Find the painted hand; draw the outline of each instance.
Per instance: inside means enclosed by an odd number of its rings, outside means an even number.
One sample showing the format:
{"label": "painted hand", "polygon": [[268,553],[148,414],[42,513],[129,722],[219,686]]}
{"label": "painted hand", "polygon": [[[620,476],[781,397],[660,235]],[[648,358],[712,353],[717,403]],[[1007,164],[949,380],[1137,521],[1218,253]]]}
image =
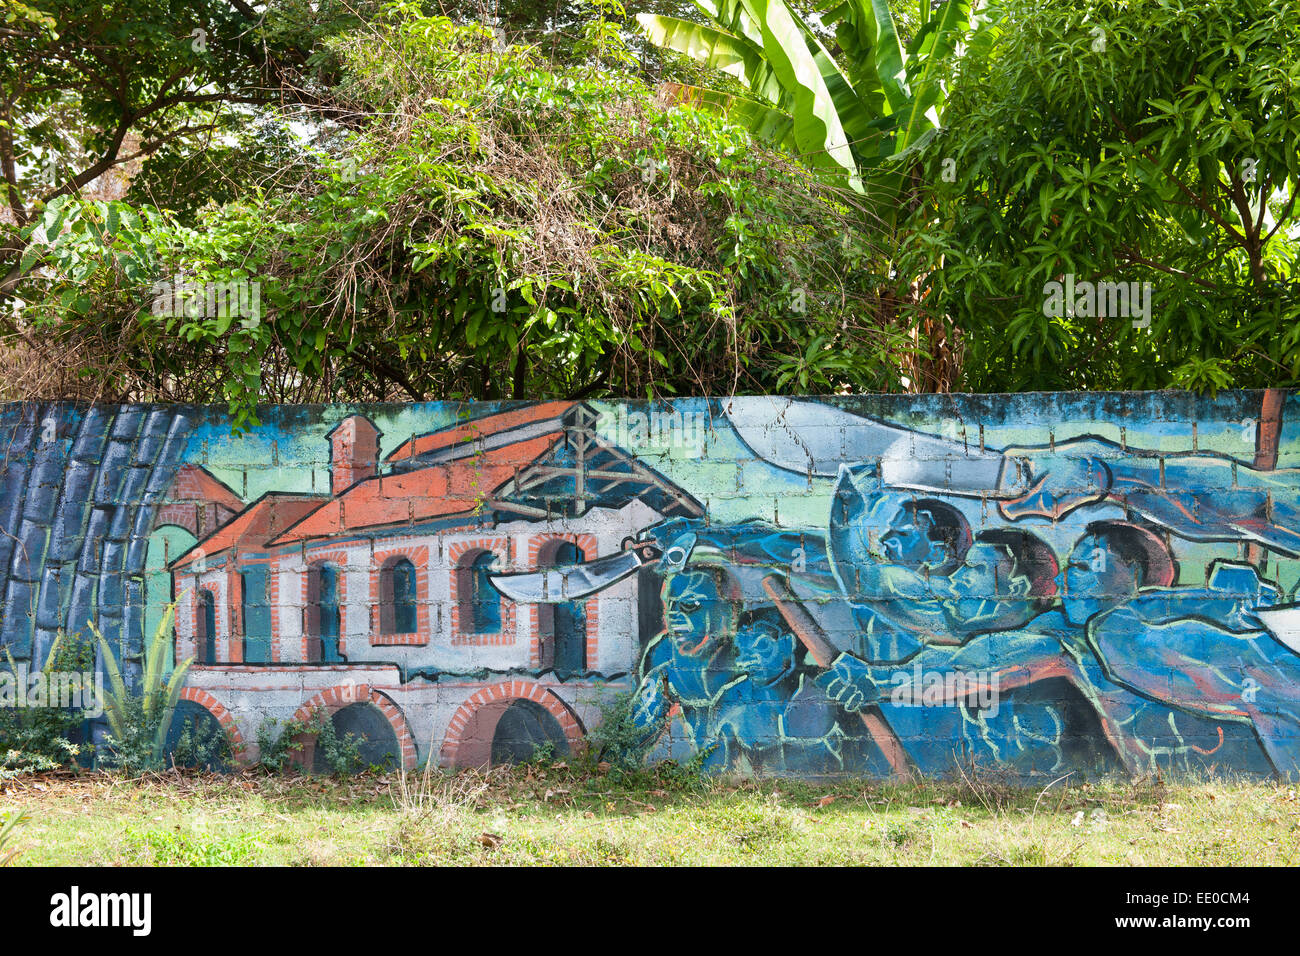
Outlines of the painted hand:
{"label": "painted hand", "polygon": [[657,567],[661,573],[676,573],[684,568],[697,541],[700,530],[704,527],[703,519],[691,518],[672,519],[643,532],[641,540],[653,546],[661,555]]}
{"label": "painted hand", "polygon": [[647,730],[655,730],[667,719],[670,703],[665,692],[663,675],[651,674],[646,677],[638,688],[632,705],[631,716],[634,726]]}
{"label": "painted hand", "polygon": [[848,654],[841,654],[814,682],[847,711],[857,712],[878,702],[878,691],[871,678],[869,666]]}
{"label": "painted hand", "polygon": [[1222,623],[1233,630],[1265,630],[1265,626],[1254,612],[1259,609],[1274,606],[1281,600],[1281,591],[1270,582],[1261,580],[1255,568],[1234,564],[1221,564],[1214,567],[1209,580],[1211,590],[1220,591],[1237,598],[1233,611]]}

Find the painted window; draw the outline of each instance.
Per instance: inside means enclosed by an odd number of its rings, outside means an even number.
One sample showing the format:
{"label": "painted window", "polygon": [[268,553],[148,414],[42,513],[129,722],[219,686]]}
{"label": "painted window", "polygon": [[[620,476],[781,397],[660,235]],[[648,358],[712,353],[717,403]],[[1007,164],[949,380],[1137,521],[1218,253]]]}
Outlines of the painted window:
{"label": "painted window", "polygon": [[[558,604],[543,604],[538,606],[539,644],[539,666],[544,670],[553,668],[558,677],[567,678],[587,671],[587,618],[585,600],[577,600]],[[554,541],[541,550],[538,567],[558,567],[580,564],[589,558],[576,544],[566,541]]]}
{"label": "painted window", "polygon": [[210,590],[202,589],[199,593],[199,604],[197,618],[196,651],[196,664],[216,664],[216,632],[214,595]]}
{"label": "painted window", "polygon": [[308,572],[307,663],[342,661],[339,646],[342,613],[339,595],[339,570],[333,563],[326,562],[312,565]]}
{"label": "painted window", "polygon": [[252,566],[241,574],[242,592],[243,652],[240,658],[247,663],[269,663],[271,655],[271,618],[267,595],[268,570],[262,566]]}
{"label": "painted window", "polygon": [[405,558],[398,558],[385,565],[381,572],[381,634],[411,634],[417,631],[417,593],[416,570],[411,561]]}
{"label": "painted window", "polygon": [[498,634],[502,628],[502,611],[501,596],[491,585],[489,577],[496,569],[497,555],[490,551],[474,551],[463,556],[458,567],[457,595],[459,607],[459,630],[466,634]]}
{"label": "painted window", "polygon": [[489,576],[493,571],[497,556],[490,552],[484,552],[475,559],[473,566],[472,611],[473,633],[494,633],[500,631],[502,618],[501,609],[501,596],[490,583]]}

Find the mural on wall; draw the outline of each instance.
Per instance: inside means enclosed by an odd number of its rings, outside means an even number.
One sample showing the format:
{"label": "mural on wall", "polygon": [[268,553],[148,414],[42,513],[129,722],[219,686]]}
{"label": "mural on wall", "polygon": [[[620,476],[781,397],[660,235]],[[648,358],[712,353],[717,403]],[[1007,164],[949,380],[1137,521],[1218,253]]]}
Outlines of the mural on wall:
{"label": "mural on wall", "polygon": [[256,759],[258,727],[326,711],[337,729],[363,737],[366,761],[471,766],[530,757],[539,746],[570,754],[616,694],[631,694],[631,715],[649,758],[693,759],[718,772],[806,776],[943,774],[974,765],[1028,778],[1067,773],[1300,773],[1300,442],[1290,441],[1296,396],[1271,390],[1197,398],[1180,393],[691,399],[667,403],[554,402],[265,408],[261,425],[237,437],[217,409],[22,404],[0,407],[0,641],[18,660],[42,661],[57,634],[96,620],[132,677],[168,602],[178,601],[172,659],[194,658],[177,718],[197,715],[226,729],[239,760]]}

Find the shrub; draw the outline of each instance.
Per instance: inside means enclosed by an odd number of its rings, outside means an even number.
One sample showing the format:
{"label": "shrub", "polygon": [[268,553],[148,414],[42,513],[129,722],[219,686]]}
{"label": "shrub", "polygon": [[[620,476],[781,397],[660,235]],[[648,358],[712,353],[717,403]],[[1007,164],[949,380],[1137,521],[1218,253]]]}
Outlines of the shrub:
{"label": "shrub", "polygon": [[271,722],[258,727],[258,739],[260,755],[259,764],[268,770],[278,773],[286,770],[305,749],[304,736],[315,737],[315,756],[326,765],[333,776],[342,776],[362,770],[363,764],[360,754],[361,738],[351,732],[340,736],[334,727],[329,714],[324,708],[318,708],[305,720],[291,719],[276,732],[278,722]]}
{"label": "shrub", "polygon": [[105,714],[112,733],[105,743],[109,764],[133,776],[152,770],[164,769],[166,741],[184,678],[193,658],[178,664],[164,684],[163,667],[176,605],[174,601],[168,607],[146,651],[144,675],[138,695],[126,687],[111,646],[92,622],[89,626],[100,643],[106,672],[111,689],[105,693]]}
{"label": "shrub", "polygon": [[[93,752],[93,746],[78,742],[85,719],[79,708],[46,707],[0,707],[0,780],[25,773],[57,769],[72,765],[85,753]],[[42,668],[42,673],[63,672],[85,673],[93,670],[94,660],[93,644],[75,635],[69,637],[60,631],[52,645]],[[20,669],[7,647],[5,651],[10,672],[17,680]]]}

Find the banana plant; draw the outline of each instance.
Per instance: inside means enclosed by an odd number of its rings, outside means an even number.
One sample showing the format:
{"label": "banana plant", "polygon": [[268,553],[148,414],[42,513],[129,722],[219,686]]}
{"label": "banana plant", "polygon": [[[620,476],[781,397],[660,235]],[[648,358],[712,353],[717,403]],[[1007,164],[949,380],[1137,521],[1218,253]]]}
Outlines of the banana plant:
{"label": "banana plant", "polygon": [[704,62],[734,78],[748,95],[730,94],[715,89],[676,86],[678,98],[724,110],[760,137],[796,152],[810,167],[828,169],[853,190],[879,198],[886,213],[902,187],[903,177],[895,162],[917,152],[940,125],[944,93],[942,66],[982,18],[972,19],[971,0],[945,0],[932,10],[930,0],[920,0],[920,27],[905,51],[887,0],[821,0],[815,10],[823,24],[834,29],[836,51],[829,49],[808,22],[782,0],[693,0],[710,23],[706,25],[668,16],[641,14],[636,18],[652,43]]}
{"label": "banana plant", "polygon": [[[153,727],[152,754],[155,764],[162,764],[167,736],[187,671],[193,662],[192,657],[178,664],[164,684],[163,669],[173,618],[178,604],[169,604],[146,652],[141,698],[145,727]],[[127,741],[137,730],[132,726],[133,698],[127,688],[111,646],[93,622],[88,620],[88,626],[99,642],[110,689],[105,692],[105,715],[114,738],[120,742]]]}

